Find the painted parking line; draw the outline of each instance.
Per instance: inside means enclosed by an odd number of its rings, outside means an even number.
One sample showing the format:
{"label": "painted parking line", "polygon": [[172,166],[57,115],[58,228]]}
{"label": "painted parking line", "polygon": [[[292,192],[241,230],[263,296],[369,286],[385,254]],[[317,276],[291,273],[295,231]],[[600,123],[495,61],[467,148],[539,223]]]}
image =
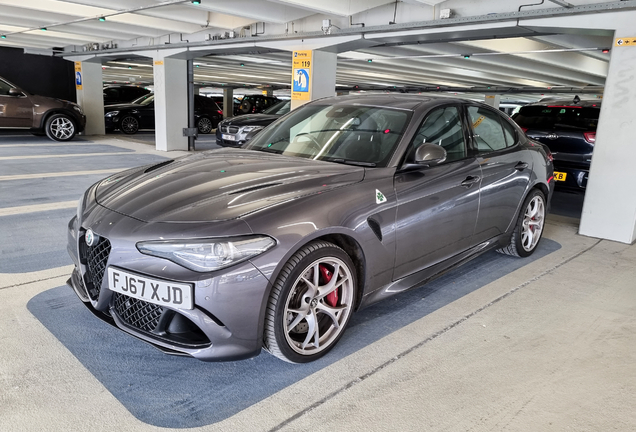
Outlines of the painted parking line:
{"label": "painted parking line", "polygon": [[12,144],[2,144],[2,148],[13,147],[49,147],[62,146],[66,147],[71,146],[85,146],[90,144],[90,141],[83,141],[85,142],[59,144],[53,143],[34,143]]}
{"label": "painted parking line", "polygon": [[0,208],[0,217],[4,216],[20,214],[25,214],[44,211],[61,209],[72,208],[76,207],[78,203],[77,199],[72,201],[67,201],[33,205],[21,206],[5,208]]}
{"label": "painted parking line", "polygon": [[0,176],[0,181],[21,180],[29,179],[48,178],[55,177],[78,176],[94,174],[110,174],[120,172],[126,168],[116,168],[114,169],[97,170],[79,171],[74,171],[47,173],[25,174],[20,175],[16,175]]}
{"label": "painted parking line", "polygon": [[47,155],[41,155],[19,156],[14,156],[0,157],[0,161],[5,160],[11,160],[34,159],[38,159],[75,157],[84,157],[88,156],[93,157],[106,156],[129,155],[132,153],[128,151],[129,152],[120,152],[98,153],[69,154]]}

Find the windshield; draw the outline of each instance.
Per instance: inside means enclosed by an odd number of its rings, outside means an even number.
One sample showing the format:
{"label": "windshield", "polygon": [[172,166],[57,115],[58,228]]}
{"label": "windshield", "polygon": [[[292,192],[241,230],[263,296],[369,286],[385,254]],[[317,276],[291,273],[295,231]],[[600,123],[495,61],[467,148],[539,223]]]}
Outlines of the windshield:
{"label": "windshield", "polygon": [[154,100],[154,95],[155,94],[152,93],[145,95],[137,99],[132,102],[134,104],[148,105],[152,103]]}
{"label": "windshield", "polygon": [[382,107],[351,105],[342,105],[328,106],[316,104],[309,104],[278,120],[243,147],[250,150],[269,152],[304,158],[370,166],[386,166],[408,123],[412,112]]}
{"label": "windshield", "polygon": [[548,130],[563,129],[591,131],[596,131],[600,110],[600,108],[596,107],[564,106],[523,106],[518,113],[513,116],[513,120],[520,126],[526,128],[534,130]]}
{"label": "windshield", "polygon": [[287,114],[290,110],[291,104],[291,100],[286,101],[280,102],[262,112],[263,114],[276,115],[282,115]]}

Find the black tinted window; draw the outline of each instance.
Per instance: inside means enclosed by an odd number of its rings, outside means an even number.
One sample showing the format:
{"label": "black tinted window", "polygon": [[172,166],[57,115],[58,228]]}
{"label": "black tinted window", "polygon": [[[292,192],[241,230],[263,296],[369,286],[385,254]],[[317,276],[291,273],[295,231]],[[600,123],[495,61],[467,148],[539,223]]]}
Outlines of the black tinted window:
{"label": "black tinted window", "polygon": [[447,152],[447,161],[459,160],[466,157],[466,147],[462,125],[458,109],[453,106],[436,109],[427,116],[418,130],[412,144],[413,150],[424,143],[430,143],[442,146]]}
{"label": "black tinted window", "polygon": [[524,106],[513,118],[517,124],[524,128],[544,130],[567,129],[578,129],[588,131],[596,131],[600,111],[600,107],[581,107],[559,106]]}
{"label": "black tinted window", "polygon": [[505,149],[507,145],[500,119],[498,114],[486,108],[475,106],[468,106],[469,120],[471,121],[474,134],[474,142],[479,152],[490,152]]}
{"label": "black tinted window", "polygon": [[516,132],[513,126],[507,121],[503,119],[501,121],[504,129],[504,133],[506,140],[507,146],[509,147],[515,144],[516,144]]}

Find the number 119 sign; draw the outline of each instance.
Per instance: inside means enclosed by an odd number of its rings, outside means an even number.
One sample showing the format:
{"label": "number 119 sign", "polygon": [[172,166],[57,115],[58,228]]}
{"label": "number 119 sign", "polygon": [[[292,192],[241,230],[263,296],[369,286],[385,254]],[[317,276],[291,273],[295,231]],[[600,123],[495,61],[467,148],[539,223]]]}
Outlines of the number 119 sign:
{"label": "number 119 sign", "polygon": [[311,100],[311,92],[310,88],[312,65],[312,50],[308,50],[304,51],[293,51],[293,63],[292,67],[293,71],[292,78],[292,100]]}

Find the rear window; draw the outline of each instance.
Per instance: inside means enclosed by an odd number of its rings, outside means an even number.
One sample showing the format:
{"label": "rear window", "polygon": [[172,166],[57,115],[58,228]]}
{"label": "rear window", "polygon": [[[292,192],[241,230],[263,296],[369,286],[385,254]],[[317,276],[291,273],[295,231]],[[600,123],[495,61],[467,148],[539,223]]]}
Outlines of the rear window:
{"label": "rear window", "polygon": [[543,106],[526,106],[521,108],[519,112],[512,118],[519,126],[530,129],[546,130],[565,129],[573,129],[589,131],[596,131],[600,110],[600,108],[594,107]]}

